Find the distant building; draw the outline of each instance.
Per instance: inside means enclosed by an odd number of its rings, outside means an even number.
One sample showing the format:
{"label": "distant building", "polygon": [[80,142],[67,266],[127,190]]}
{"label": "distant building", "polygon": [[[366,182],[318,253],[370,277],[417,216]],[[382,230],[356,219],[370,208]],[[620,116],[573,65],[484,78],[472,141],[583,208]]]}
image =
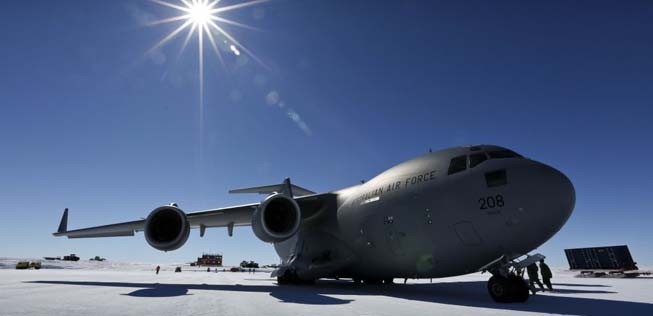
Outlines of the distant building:
{"label": "distant building", "polygon": [[204,253],[206,254],[202,254],[202,256],[197,258],[196,266],[212,266],[221,267],[223,264],[223,258],[222,254],[208,254]]}

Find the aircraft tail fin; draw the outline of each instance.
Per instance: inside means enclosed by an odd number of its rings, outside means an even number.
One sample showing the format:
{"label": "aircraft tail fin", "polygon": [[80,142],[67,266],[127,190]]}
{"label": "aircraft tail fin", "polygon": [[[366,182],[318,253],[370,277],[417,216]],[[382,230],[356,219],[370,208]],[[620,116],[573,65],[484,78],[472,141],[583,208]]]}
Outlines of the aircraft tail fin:
{"label": "aircraft tail fin", "polygon": [[291,184],[290,179],[286,178],[281,184],[270,185],[253,187],[236,189],[230,190],[229,193],[254,193],[263,194],[282,193],[292,197],[295,196],[300,196],[316,194],[315,192],[309,190],[293,184]]}
{"label": "aircraft tail fin", "polygon": [[68,208],[65,208],[65,209],[60,222],[57,233],[63,233],[67,231],[68,213]]}

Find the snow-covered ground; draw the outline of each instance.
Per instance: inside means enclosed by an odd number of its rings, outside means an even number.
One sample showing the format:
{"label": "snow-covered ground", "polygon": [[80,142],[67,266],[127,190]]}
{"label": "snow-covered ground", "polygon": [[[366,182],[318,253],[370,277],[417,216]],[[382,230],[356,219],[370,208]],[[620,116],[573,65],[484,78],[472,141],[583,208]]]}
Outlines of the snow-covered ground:
{"label": "snow-covered ground", "polygon": [[393,315],[512,315],[535,314],[610,315],[653,315],[653,278],[623,279],[606,279],[576,278],[573,273],[560,270],[554,272],[554,293],[538,293],[525,303],[503,304],[494,303],[487,294],[486,283],[489,275],[476,274],[435,280],[409,280],[405,286],[402,280],[396,279],[397,285],[356,285],[347,281],[324,280],[310,286],[278,286],[268,273],[244,273],[193,271],[185,265],[183,273],[173,273],[174,265],[164,265],[160,274],[155,276],[154,265],[81,261],[76,263],[41,260],[45,268],[40,270],[13,270],[16,260],[0,258],[0,289],[0,315],[250,315]]}

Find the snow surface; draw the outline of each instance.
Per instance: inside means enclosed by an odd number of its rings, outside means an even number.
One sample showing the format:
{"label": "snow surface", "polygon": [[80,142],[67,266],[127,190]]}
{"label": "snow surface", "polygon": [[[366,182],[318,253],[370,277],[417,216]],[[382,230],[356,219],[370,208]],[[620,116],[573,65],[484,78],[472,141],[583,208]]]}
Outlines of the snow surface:
{"label": "snow surface", "polygon": [[264,272],[255,273],[209,272],[184,266],[182,274],[173,272],[175,265],[163,265],[160,275],[153,273],[154,265],[107,262],[69,262],[40,260],[45,268],[40,270],[14,270],[16,259],[0,259],[0,287],[0,315],[235,315],[330,315],[510,315],[541,314],[602,315],[653,315],[653,278],[647,277],[634,279],[576,278],[574,273],[561,270],[554,271],[553,283],[557,291],[553,293],[543,292],[531,297],[526,303],[499,304],[492,301],[486,289],[487,274],[473,274],[457,277],[429,280],[409,280],[405,286],[402,279],[395,279],[396,285],[357,285],[345,280],[322,280],[311,286],[277,286],[276,281]]}

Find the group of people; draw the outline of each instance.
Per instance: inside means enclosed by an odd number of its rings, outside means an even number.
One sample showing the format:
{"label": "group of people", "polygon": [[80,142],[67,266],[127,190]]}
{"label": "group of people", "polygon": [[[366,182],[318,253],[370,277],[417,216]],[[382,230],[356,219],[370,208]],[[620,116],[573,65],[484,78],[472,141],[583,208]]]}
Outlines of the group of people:
{"label": "group of people", "polygon": [[[544,259],[539,261],[539,269],[536,263],[531,264],[526,268],[529,280],[530,288],[533,294],[537,293],[536,292],[535,283],[539,286],[542,291],[545,291],[544,286],[545,284],[549,291],[553,291],[552,285],[551,283],[552,273],[548,265],[544,263]],[[544,285],[540,282],[538,274],[538,269],[541,274]]]}

